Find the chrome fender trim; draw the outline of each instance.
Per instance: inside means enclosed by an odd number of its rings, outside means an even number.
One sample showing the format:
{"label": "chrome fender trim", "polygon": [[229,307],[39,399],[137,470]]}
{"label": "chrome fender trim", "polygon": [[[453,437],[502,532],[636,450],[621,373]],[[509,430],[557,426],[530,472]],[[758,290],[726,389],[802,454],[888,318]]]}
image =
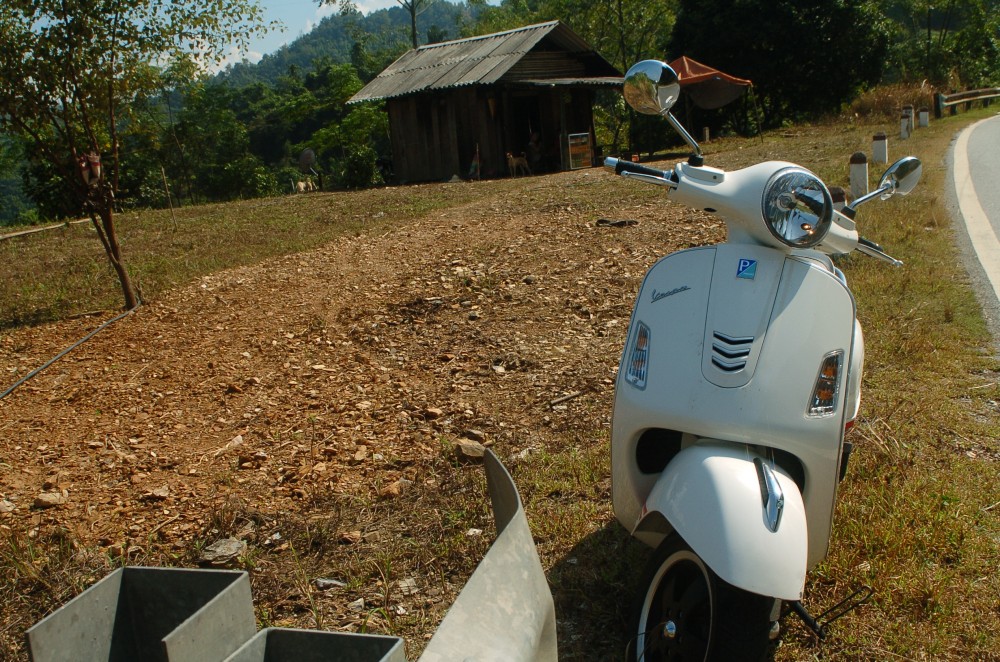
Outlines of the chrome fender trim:
{"label": "chrome fender trim", "polygon": [[[682,450],[668,465],[649,494],[633,534],[648,542],[664,533],[664,519],[720,578],[737,587],[751,592],[787,600],[801,600],[805,580],[808,545],[808,534],[805,510],[798,486],[785,472],[744,445],[714,440],[703,440]],[[774,523],[773,508],[769,519],[768,499],[777,487],[763,488],[755,459],[769,467],[768,480],[776,480],[783,497],[781,516],[774,532],[769,525]]]}

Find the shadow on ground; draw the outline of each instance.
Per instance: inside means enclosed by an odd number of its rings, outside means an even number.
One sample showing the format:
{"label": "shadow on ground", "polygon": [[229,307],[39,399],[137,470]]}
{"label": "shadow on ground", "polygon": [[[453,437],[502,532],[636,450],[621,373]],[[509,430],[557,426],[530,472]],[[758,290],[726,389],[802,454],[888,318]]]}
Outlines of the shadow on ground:
{"label": "shadow on ground", "polygon": [[562,662],[577,661],[582,662],[624,660],[629,626],[632,616],[637,583],[650,552],[645,546],[631,538],[618,523],[610,523],[579,542],[549,570],[548,577],[554,598],[558,628],[559,658]]}

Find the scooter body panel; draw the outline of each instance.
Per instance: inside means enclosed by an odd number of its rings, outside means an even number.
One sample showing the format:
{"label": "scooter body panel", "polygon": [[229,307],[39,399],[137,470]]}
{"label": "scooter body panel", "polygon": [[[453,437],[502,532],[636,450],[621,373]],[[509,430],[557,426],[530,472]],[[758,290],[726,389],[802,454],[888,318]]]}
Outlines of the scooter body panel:
{"label": "scooter body panel", "polygon": [[[778,468],[775,472],[783,494],[783,508],[777,531],[768,528],[761,506],[761,490],[753,457],[765,458],[751,452],[748,446],[715,440],[701,440],[679,452],[661,474],[646,500],[647,511],[659,513],[723,580],[745,590],[787,600],[800,600],[806,573],[807,542],[808,530],[804,505],[794,480]],[[643,523],[641,519],[634,534],[642,531]]]}
{"label": "scooter body panel", "polygon": [[[646,276],[636,302],[618,376],[612,430],[612,469],[613,505],[617,517],[631,532],[647,511],[647,500],[669,463],[651,468],[638,460],[647,430],[667,430],[680,436],[684,448],[705,437],[747,445],[795,466],[785,467],[800,487],[808,523],[807,568],[812,568],[826,556],[831,527],[849,386],[857,385],[846,373],[859,362],[852,360],[856,336],[854,299],[825,256],[804,252],[793,254],[753,244],[724,244],[678,252],[661,259]],[[835,411],[818,417],[808,413],[823,358],[838,351],[843,356]],[[645,370],[637,374],[634,367],[637,348],[646,353]],[[725,551],[738,556],[739,545]]]}

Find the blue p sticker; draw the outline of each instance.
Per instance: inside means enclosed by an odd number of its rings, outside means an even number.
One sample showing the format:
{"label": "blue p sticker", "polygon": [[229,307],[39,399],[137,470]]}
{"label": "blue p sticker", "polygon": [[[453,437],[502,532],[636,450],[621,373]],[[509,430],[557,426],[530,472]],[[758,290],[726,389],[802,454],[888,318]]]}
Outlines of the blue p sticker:
{"label": "blue p sticker", "polygon": [[737,274],[737,278],[753,280],[755,278],[757,265],[757,260],[747,259],[739,259]]}

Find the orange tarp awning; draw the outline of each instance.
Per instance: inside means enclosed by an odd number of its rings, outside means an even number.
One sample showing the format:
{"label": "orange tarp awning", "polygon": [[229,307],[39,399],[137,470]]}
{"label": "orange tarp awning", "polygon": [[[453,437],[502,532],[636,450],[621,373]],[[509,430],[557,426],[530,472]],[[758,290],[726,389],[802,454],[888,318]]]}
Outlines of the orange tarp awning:
{"label": "orange tarp awning", "polygon": [[745,88],[752,85],[751,81],[730,75],[698,62],[685,56],[681,56],[669,64],[678,75],[678,81],[683,92],[686,92],[698,107],[708,109],[718,108],[731,102],[741,96]]}

